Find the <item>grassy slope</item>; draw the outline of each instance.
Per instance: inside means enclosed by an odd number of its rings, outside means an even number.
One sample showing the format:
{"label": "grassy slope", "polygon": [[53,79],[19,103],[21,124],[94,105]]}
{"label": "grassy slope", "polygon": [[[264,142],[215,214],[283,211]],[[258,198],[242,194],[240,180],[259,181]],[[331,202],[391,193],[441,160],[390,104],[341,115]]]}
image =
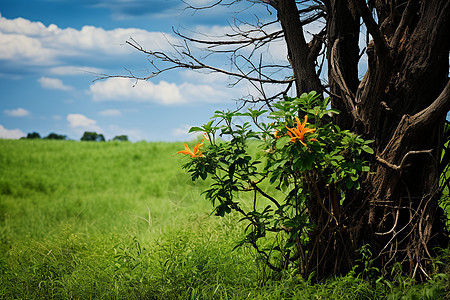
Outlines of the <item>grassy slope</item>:
{"label": "grassy slope", "polygon": [[[258,285],[264,273],[255,262],[255,256],[249,249],[231,250],[241,233],[233,215],[222,219],[209,216],[212,207],[198,194],[207,184],[193,185],[189,178],[180,168],[184,158],[173,154],[184,147],[182,143],[82,143],[71,141],[0,140],[0,283],[0,298],[78,298],[169,299],[173,298],[228,299],[330,298],[359,299],[381,297],[392,292],[386,285],[376,285],[348,276],[312,287],[300,279],[286,275],[282,281],[270,281],[263,287]],[[433,283],[426,288],[411,291],[417,294],[437,292]],[[402,283],[403,287],[395,291],[406,291],[409,285]]]}

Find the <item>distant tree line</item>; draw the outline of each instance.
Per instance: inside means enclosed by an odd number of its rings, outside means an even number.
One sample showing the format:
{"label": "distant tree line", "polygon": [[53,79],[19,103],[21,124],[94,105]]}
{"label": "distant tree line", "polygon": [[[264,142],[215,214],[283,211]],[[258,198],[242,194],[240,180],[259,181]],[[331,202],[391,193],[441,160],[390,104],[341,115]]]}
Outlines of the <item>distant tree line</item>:
{"label": "distant tree line", "polygon": [[[32,133],[28,133],[26,137],[22,137],[21,139],[38,139],[59,140],[68,140],[68,136],[59,134],[53,133],[51,133],[45,137],[41,138],[40,134],[36,132],[30,132]],[[81,138],[80,141],[85,141],[104,142],[106,141],[104,135],[99,133],[86,131]],[[118,135],[120,136],[116,136],[111,140],[114,141],[129,141],[127,135]]]}
{"label": "distant tree line", "polygon": [[[63,140],[67,140],[67,136],[54,133],[50,133],[49,135],[43,138],[42,139]],[[35,132],[31,132],[33,133],[28,133],[26,137],[22,137],[21,139],[41,139],[40,133]]]}

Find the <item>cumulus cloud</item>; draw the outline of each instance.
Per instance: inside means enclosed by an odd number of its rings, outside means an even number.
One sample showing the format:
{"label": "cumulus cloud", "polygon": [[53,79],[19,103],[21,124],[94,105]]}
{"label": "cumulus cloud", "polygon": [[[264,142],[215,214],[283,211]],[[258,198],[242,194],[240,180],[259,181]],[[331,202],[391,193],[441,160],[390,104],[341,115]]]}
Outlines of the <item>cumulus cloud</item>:
{"label": "cumulus cloud", "polygon": [[102,131],[95,120],[90,119],[82,114],[68,114],[67,117],[67,121],[68,121],[71,128],[79,130],[80,132],[84,130],[85,131]]}
{"label": "cumulus cloud", "polygon": [[123,44],[132,37],[142,45],[152,45],[152,50],[168,50],[170,46],[168,42],[175,42],[177,39],[171,35],[160,32],[150,32],[142,29],[130,28],[120,28],[109,30],[93,26],[83,26],[80,30],[72,28],[68,28],[62,29],[53,24],[46,26],[40,22],[33,22],[22,18],[8,19],[0,15],[0,49],[0,59],[13,61],[13,62],[27,65],[46,66],[53,66],[61,62],[64,58],[71,57],[79,57],[87,59],[101,55],[119,55],[133,52],[136,50]]}
{"label": "cumulus cloud", "polygon": [[66,85],[59,79],[55,78],[43,77],[41,77],[38,81],[41,85],[43,88],[48,89],[60,90],[65,91],[69,91],[73,89],[73,87]]}
{"label": "cumulus cloud", "polygon": [[135,80],[118,78],[112,78],[105,80],[96,82],[90,86],[90,92],[92,95],[94,101],[118,101],[130,99],[139,102],[156,102],[164,104],[173,104],[183,102],[182,96],[176,84],[163,81],[157,84],[148,81],[140,82],[135,86]]}
{"label": "cumulus cloud", "polygon": [[110,78],[103,81],[98,81],[91,85],[89,91],[94,101],[125,101],[148,102],[154,102],[164,105],[183,104],[187,104],[195,102],[210,102],[215,103],[229,101],[235,95],[242,96],[242,90],[238,88],[232,90],[227,88],[225,82],[221,81],[222,85],[215,82],[214,85],[206,83],[195,84],[186,82],[180,84],[170,83],[166,81],[161,81],[157,84],[150,81],[141,81],[136,84],[136,80],[119,78]]}
{"label": "cumulus cloud", "polygon": [[121,115],[121,111],[117,109],[108,109],[106,110],[101,111],[100,110],[99,115],[104,116],[117,116]]}
{"label": "cumulus cloud", "polygon": [[3,139],[18,139],[25,136],[25,135],[21,130],[17,129],[8,130],[1,125],[0,126],[0,138]]}
{"label": "cumulus cloud", "polygon": [[30,115],[30,113],[29,111],[22,108],[16,108],[18,109],[10,110],[4,110],[4,113],[9,116],[14,117],[24,117]]}

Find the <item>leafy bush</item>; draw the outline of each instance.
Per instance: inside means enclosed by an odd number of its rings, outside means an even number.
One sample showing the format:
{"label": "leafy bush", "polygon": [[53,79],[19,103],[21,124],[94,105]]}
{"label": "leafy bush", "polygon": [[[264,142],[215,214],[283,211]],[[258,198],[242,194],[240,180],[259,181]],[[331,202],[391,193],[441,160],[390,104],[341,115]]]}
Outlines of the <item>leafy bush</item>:
{"label": "leafy bush", "polygon": [[[329,109],[330,98],[321,99],[314,91],[297,98],[286,98],[272,106],[276,109],[271,111],[250,109],[245,113],[225,111],[216,111],[212,121],[200,127],[192,127],[190,132],[205,131],[205,138],[196,145],[192,152],[187,145],[179,153],[191,155],[191,159],[183,166],[191,175],[192,180],[212,178],[213,184],[203,193],[214,207],[215,215],[222,216],[233,211],[238,212],[246,226],[246,236],[237,246],[249,244],[253,246],[267,265],[272,269],[278,271],[292,267],[306,278],[310,273],[313,254],[307,248],[316,241],[311,240],[311,233],[321,226],[339,225],[339,212],[348,190],[361,188],[359,180],[362,173],[369,171],[369,166],[364,158],[364,154],[374,154],[369,145],[372,141],[367,141],[346,130],[342,130],[331,122],[331,115],[340,113],[335,109]],[[254,156],[249,149],[249,144],[258,141],[259,150]],[[243,193],[252,194],[244,201]],[[247,122],[235,122],[245,118],[251,119]],[[229,141],[223,143],[218,137]]]}

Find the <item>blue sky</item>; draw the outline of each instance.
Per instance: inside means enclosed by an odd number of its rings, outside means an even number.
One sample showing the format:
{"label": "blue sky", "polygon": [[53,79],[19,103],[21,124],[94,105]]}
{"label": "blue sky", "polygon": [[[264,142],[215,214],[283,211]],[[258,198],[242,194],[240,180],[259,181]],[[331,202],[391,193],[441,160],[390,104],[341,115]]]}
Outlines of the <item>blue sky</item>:
{"label": "blue sky", "polygon": [[[0,138],[18,138],[36,130],[42,137],[52,132],[66,135],[72,139],[79,140],[84,131],[95,131],[110,139],[117,135],[127,134],[132,141],[182,141],[193,138],[186,133],[190,126],[205,124],[216,109],[236,108],[235,100],[253,91],[244,84],[229,89],[230,78],[216,74],[205,74],[184,70],[173,71],[134,86],[135,81],[124,79],[112,79],[93,81],[98,73],[117,75],[127,74],[125,68],[140,76],[146,75],[150,67],[147,57],[124,43],[131,37],[146,49],[172,51],[168,42],[178,42],[171,27],[189,29],[197,33],[222,34],[232,17],[248,18],[250,12],[246,10],[220,8],[195,13],[191,10],[184,10],[184,4],[178,0],[0,0]],[[215,2],[206,0],[190,0],[192,4],[197,5]],[[216,65],[226,67],[227,62],[224,58],[213,61]],[[286,56],[285,48],[281,48],[277,55]],[[252,7],[252,11],[265,9]],[[267,12],[262,13],[272,18]]]}

